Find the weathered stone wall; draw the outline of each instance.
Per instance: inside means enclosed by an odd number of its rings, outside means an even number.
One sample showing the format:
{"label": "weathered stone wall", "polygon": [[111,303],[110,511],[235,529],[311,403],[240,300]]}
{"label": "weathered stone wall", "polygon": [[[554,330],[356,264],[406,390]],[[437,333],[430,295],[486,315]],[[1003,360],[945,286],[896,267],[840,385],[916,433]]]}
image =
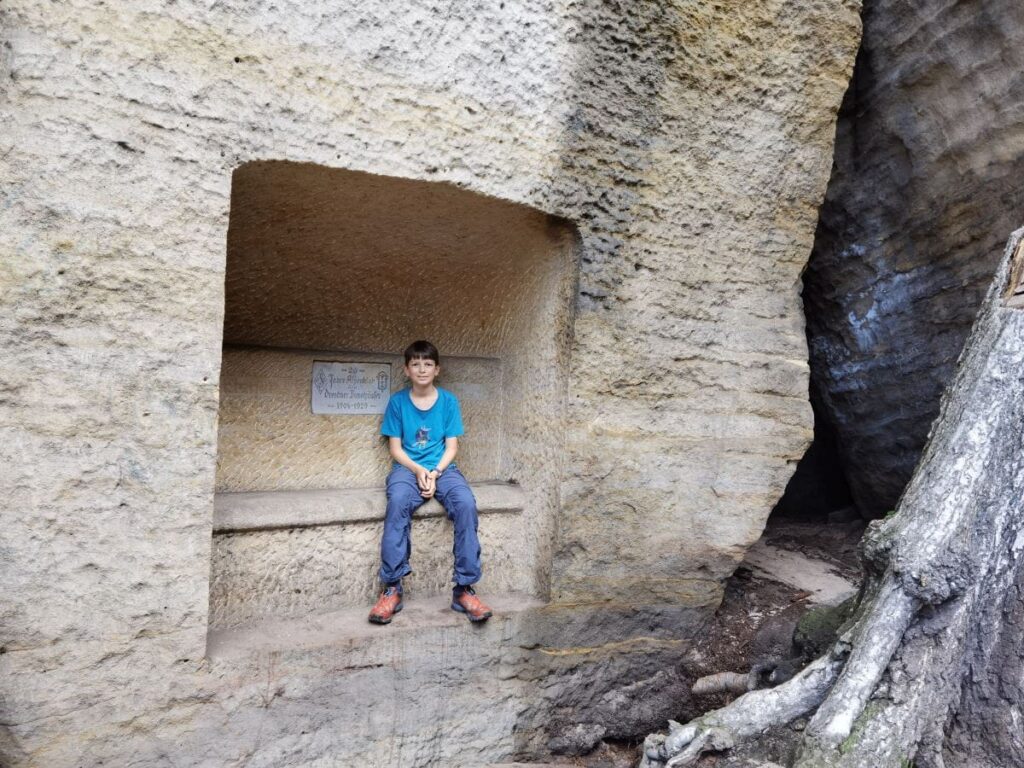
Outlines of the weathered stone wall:
{"label": "weathered stone wall", "polygon": [[938,404],[989,281],[1006,232],[1018,228],[1024,215],[1024,191],[1018,181],[1024,168],[1024,91],[1019,73],[1024,65],[1024,51],[1018,41],[1024,26],[1024,6],[1011,0],[976,0],[968,2],[873,0],[865,3],[864,42],[838,127],[835,167],[807,275],[805,294],[813,367],[824,410],[835,426],[852,492],[862,512],[877,516],[893,508],[919,457]]}
{"label": "weathered stone wall", "polygon": [[[816,222],[821,175],[829,164],[834,124],[818,110],[844,85],[848,54],[859,32],[856,3],[683,3],[676,6],[592,4],[583,20],[577,80],[585,93],[570,123],[565,160],[568,176],[601,193],[582,217],[588,224],[571,390],[570,465],[564,496],[561,571],[557,594],[566,599],[634,600],[637,593],[710,606],[718,603],[721,581],[760,533],[767,512],[780,495],[809,436],[803,327],[797,290],[807,242],[802,234]],[[619,39],[645,38],[644,47],[627,51]]]}
{"label": "weathered stone wall", "polygon": [[[854,0],[714,4],[527,0],[449,5],[365,2],[327,9],[300,3],[72,3],[8,3],[2,8],[4,105],[0,120],[0,150],[6,183],[0,216],[3,370],[0,391],[4,508],[0,747],[11,765],[178,764],[426,765],[479,764],[542,748],[561,723],[587,722],[589,738],[615,734],[622,703],[644,696],[651,718],[669,713],[680,692],[670,668],[721,592],[720,582],[754,539],[810,436],[806,359],[798,289],[830,163],[834,119],[860,33]],[[549,607],[526,607],[473,636],[459,623],[431,635],[405,631],[365,642],[316,635],[316,627],[267,634],[262,646],[205,659],[226,234],[232,169],[258,159],[284,159],[457,184],[576,221],[582,238],[565,450],[550,453],[564,475]],[[445,705],[404,718],[425,700]]]}

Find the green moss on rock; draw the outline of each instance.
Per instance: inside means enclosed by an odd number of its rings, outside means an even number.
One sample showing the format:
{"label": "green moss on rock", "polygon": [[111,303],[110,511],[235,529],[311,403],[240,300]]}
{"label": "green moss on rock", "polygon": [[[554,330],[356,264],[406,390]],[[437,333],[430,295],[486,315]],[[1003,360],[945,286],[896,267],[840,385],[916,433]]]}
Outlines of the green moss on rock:
{"label": "green moss on rock", "polygon": [[798,621],[794,634],[794,642],[804,655],[811,658],[821,655],[834,641],[840,628],[851,616],[856,605],[855,595],[837,606],[813,606]]}

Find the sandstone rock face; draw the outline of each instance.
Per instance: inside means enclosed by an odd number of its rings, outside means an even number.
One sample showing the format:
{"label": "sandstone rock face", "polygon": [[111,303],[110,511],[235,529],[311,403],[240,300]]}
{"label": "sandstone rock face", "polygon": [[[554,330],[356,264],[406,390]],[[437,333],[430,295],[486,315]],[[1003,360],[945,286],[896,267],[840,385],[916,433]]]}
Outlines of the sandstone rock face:
{"label": "sandstone rock face", "polygon": [[[797,457],[789,449],[808,440],[802,323],[793,291],[804,262],[801,232],[817,220],[817,182],[834,130],[831,120],[811,118],[842,82],[846,56],[859,31],[856,3],[772,4],[683,5],[676,7],[594,5],[582,23],[584,45],[575,78],[590,95],[575,106],[563,155],[566,173],[599,193],[588,211],[570,392],[569,463],[563,490],[561,548],[555,563],[555,596],[568,600],[634,600],[638,591],[663,599],[709,605],[719,602],[722,578],[760,533],[766,513],[780,496]],[[644,37],[644,48],[625,55],[617,37]]]}
{"label": "sandstone rock face", "polygon": [[[0,682],[0,761],[13,766],[146,765],[479,765],[577,743],[572,734],[622,736],[622,711],[642,697],[640,731],[672,712],[682,688],[670,670],[721,593],[721,582],[757,534],[811,436],[799,287],[830,165],[834,120],[859,41],[858,3],[848,0],[714,4],[537,0],[396,6],[375,0],[328,8],[300,3],[40,4],[18,0],[4,5],[0,152],[6,185],[0,215],[3,373],[0,382],[0,466],[4,466]],[[368,635],[360,610],[208,632],[226,247],[233,170],[248,162],[282,160],[455,185],[571,221],[580,231],[563,415],[552,428],[565,439],[545,456],[556,480],[547,540],[537,541],[527,596],[495,599],[503,615],[477,634],[438,602],[410,603],[406,629]]]}
{"label": "sandstone rock face", "polygon": [[1024,63],[1024,51],[1017,42],[1024,23],[1022,5],[1005,0],[958,3],[875,0],[865,4],[864,43],[837,131],[836,163],[804,289],[815,384],[838,435],[851,489],[861,511],[875,516],[892,509],[913,469],[997,259],[1005,233],[1021,226],[1024,194],[1017,179],[1024,168],[1024,92],[1019,74]]}

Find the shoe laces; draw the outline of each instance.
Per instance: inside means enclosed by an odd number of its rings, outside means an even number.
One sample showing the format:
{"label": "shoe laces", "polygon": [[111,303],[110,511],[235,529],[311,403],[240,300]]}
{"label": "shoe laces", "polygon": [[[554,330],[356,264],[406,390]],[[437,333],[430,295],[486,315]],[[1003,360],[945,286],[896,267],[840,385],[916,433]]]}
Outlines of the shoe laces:
{"label": "shoe laces", "polygon": [[384,589],[383,595],[389,597],[397,593],[398,592],[397,588],[393,586],[389,586]]}

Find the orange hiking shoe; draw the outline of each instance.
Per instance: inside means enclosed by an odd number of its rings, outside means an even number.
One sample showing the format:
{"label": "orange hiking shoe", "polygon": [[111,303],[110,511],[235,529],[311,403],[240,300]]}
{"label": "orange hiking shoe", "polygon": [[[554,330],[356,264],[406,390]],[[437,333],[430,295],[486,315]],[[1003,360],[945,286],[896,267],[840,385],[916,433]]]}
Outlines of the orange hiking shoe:
{"label": "orange hiking shoe", "polygon": [[493,615],[491,609],[487,606],[477,597],[475,592],[472,587],[466,586],[457,594],[453,594],[453,598],[451,606],[454,611],[465,613],[471,622],[481,622],[486,620]]}
{"label": "orange hiking shoe", "polygon": [[370,613],[368,619],[371,623],[382,624],[389,624],[396,613],[400,612],[403,606],[401,592],[396,586],[389,586],[384,589]]}

